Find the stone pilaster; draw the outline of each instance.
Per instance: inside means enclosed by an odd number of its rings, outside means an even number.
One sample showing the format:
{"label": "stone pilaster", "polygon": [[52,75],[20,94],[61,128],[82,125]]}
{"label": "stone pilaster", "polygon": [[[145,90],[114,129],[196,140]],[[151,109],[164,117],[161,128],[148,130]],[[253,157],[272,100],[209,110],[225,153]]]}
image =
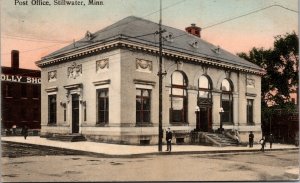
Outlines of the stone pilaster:
{"label": "stone pilaster", "polygon": [[188,90],[188,120],[190,127],[195,128],[196,126],[196,118],[195,109],[197,105],[197,93],[199,93],[195,90]]}
{"label": "stone pilaster", "polygon": [[220,126],[220,116],[219,112],[220,108],[220,93],[212,93],[212,99],[213,103],[212,112],[212,128],[214,129],[218,129]]}
{"label": "stone pilaster", "polygon": [[233,94],[233,122],[235,127],[239,126],[239,95],[237,94]]}

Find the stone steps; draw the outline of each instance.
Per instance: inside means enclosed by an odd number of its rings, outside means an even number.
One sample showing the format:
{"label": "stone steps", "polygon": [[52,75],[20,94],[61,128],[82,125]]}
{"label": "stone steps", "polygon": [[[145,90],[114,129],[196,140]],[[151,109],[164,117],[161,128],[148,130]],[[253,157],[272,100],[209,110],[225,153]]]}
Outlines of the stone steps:
{"label": "stone steps", "polygon": [[221,145],[222,147],[225,146],[236,146],[238,145],[236,141],[228,137],[223,134],[211,133],[205,133],[205,135],[211,138]]}

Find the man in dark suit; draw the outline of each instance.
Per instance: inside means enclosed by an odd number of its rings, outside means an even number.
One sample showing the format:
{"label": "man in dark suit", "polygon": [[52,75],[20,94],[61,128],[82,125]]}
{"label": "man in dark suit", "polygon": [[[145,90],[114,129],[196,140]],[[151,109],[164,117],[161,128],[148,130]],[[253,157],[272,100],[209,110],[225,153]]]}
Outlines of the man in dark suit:
{"label": "man in dark suit", "polygon": [[272,143],[274,142],[274,138],[272,134],[271,133],[268,140],[270,144],[270,150],[272,147]]}
{"label": "man in dark suit", "polygon": [[170,128],[168,128],[166,132],[166,136],[167,146],[167,150],[165,150],[171,152],[171,147],[172,135],[172,131],[171,133]]}
{"label": "man in dark suit", "polygon": [[251,131],[249,135],[249,146],[250,148],[254,146],[253,145],[254,135],[252,131]]}

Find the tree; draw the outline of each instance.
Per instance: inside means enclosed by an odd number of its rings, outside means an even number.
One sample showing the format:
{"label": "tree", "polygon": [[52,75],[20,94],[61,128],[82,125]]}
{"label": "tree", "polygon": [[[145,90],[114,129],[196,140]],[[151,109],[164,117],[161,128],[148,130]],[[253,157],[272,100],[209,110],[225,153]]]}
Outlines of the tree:
{"label": "tree", "polygon": [[298,43],[298,37],[295,32],[290,33],[286,33],[285,35],[276,36],[274,43],[274,48],[270,49],[258,48],[254,48],[250,50],[249,54],[245,53],[238,53],[238,56],[258,65],[266,70],[266,74],[262,78],[262,96],[262,102],[265,105],[272,103],[278,105],[283,105],[287,104],[290,98],[290,93],[293,86],[298,87],[298,64],[299,60]]}
{"label": "tree", "polygon": [[[262,78],[261,85],[261,98],[262,120],[262,126],[264,127],[268,126],[272,116],[276,111],[278,109],[283,109],[288,112],[292,112],[297,108],[289,101],[290,97],[290,93],[293,88],[297,88],[297,94],[298,92],[298,78],[299,56],[299,43],[297,34],[294,32],[290,33],[286,33],[285,35],[280,35],[275,37],[273,48],[268,49],[260,48],[254,48],[247,53],[238,53],[237,55],[251,62],[256,64],[265,69],[266,73]],[[263,133],[266,132],[263,128]],[[297,104],[298,102],[298,95],[297,97]]]}

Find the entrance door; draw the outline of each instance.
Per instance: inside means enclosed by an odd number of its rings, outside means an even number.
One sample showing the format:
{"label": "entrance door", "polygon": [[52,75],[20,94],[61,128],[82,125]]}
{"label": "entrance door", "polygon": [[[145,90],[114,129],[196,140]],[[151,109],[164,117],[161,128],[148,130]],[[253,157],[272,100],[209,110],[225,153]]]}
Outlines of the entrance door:
{"label": "entrance door", "polygon": [[211,108],[209,107],[200,107],[200,111],[197,111],[196,114],[197,115],[196,118],[197,121],[196,126],[196,130],[198,130],[206,132],[210,131],[212,129],[211,116]]}
{"label": "entrance door", "polygon": [[79,133],[79,95],[77,94],[72,94],[72,133]]}
{"label": "entrance door", "polygon": [[200,110],[200,130],[203,131],[207,132],[208,130],[208,115],[207,108],[201,107]]}

